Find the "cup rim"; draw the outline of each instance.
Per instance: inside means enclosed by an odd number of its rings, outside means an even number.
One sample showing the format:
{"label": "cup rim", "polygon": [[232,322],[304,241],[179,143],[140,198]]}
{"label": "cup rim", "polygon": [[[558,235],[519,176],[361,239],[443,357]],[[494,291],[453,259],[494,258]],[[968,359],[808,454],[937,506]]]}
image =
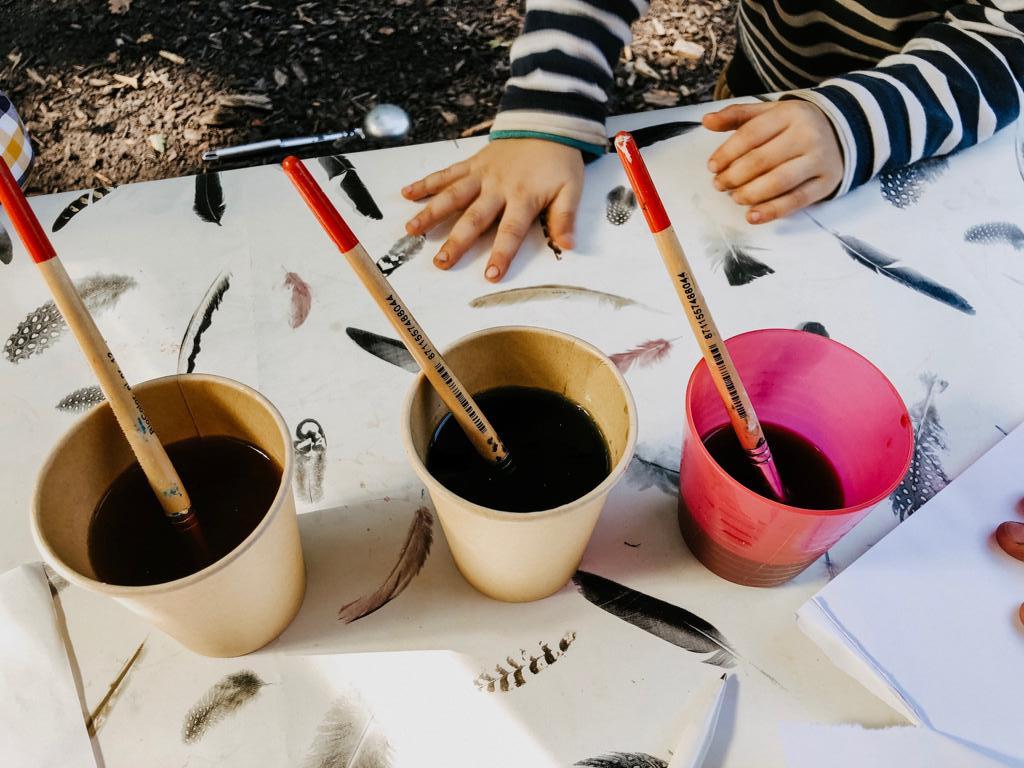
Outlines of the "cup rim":
{"label": "cup rim", "polygon": [[[53,550],[43,535],[40,526],[39,491],[40,485],[37,478],[31,503],[31,530],[34,543],[43,556],[45,562],[70,582],[94,592],[123,597],[141,597],[184,589],[208,578],[225,568],[249,550],[270,526],[286,505],[286,493],[291,494],[291,483],[286,481],[292,475],[294,450],[287,425],[277,408],[256,389],[236,380],[214,374],[198,373],[168,375],[146,380],[133,386],[133,391],[169,381],[184,378],[199,381],[209,381],[238,391],[253,398],[267,410],[278,427],[285,442],[285,453],[279,488],[268,510],[253,531],[231,551],[205,568],[175,580],[149,585],[124,585],[112,584],[88,577],[67,565]],[[55,463],[71,436],[87,418],[94,418],[99,409],[109,409],[109,403],[103,402],[79,418],[64,433],[48,454],[36,478],[43,477]]]}
{"label": "cup rim", "polygon": [[811,342],[837,346],[859,359],[877,373],[902,407],[902,417],[906,419],[910,442],[908,452],[902,470],[883,491],[860,503],[833,509],[815,510],[795,506],[767,498],[738,482],[714,460],[699,437],[693,419],[691,407],[691,396],[696,376],[702,364],[706,364],[703,357],[697,361],[689,376],[684,397],[684,410],[689,435],[696,436],[696,450],[707,459],[713,473],[728,480],[740,496],[759,502],[768,502],[788,512],[819,517],[849,515],[872,507],[891,494],[901,483],[912,462],[914,451],[914,437],[911,418],[905,402],[889,378],[865,356],[848,346],[829,337],[793,328],[765,328],[744,332],[725,339],[725,344],[745,337],[764,334],[798,335],[806,339],[812,337],[819,340]]}
{"label": "cup rim", "polygon": [[625,399],[629,423],[626,441],[622,455],[600,484],[583,496],[559,506],[533,512],[514,512],[499,510],[474,503],[450,491],[428,471],[413,445],[409,423],[413,401],[419,388],[425,379],[423,372],[419,372],[409,389],[403,402],[401,429],[403,446],[415,472],[428,487],[431,493],[438,491],[472,513],[493,520],[526,524],[532,521],[549,519],[570,513],[609,493],[625,472],[634,455],[637,438],[638,425],[635,401],[624,377],[608,356],[594,345],[573,335],[548,328],[522,325],[503,325],[482,329],[463,336],[446,346],[441,355],[447,355],[453,348],[486,336],[512,331],[544,335],[574,342],[595,355],[608,365],[620,387]]}

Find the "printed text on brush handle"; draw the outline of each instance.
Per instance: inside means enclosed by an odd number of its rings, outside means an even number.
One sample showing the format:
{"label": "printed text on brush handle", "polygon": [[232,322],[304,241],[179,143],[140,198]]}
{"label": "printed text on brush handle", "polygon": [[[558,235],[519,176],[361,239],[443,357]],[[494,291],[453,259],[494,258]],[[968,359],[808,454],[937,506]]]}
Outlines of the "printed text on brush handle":
{"label": "printed text on brush handle", "polygon": [[[386,300],[392,311],[402,324],[405,331],[423,352],[427,359],[432,362],[435,370],[476,428],[482,434],[487,431],[487,426],[463,392],[454,378],[440,360],[435,360],[437,355],[427,339],[423,334],[413,323],[409,314],[393,294],[388,294]],[[488,443],[491,447],[492,453],[505,452],[497,438],[489,439]],[[504,456],[500,456],[499,460],[503,460]]]}
{"label": "printed text on brush handle", "polygon": [[[729,395],[732,407],[739,418],[744,421],[748,421],[747,411],[732,378],[731,372],[717,343],[710,341],[717,335],[717,329],[713,328],[712,322],[699,303],[691,279],[684,270],[678,274],[679,282],[694,318],[705,341],[711,342],[706,346]],[[762,437],[758,445],[765,443]]]}

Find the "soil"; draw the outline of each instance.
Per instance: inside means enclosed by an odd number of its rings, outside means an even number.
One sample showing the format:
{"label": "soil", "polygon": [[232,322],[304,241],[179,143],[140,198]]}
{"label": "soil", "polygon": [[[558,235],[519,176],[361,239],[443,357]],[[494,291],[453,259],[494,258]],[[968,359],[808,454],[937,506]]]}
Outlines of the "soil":
{"label": "soil", "polygon": [[[201,152],[210,147],[357,127],[366,111],[377,103],[394,102],[407,109],[412,121],[410,143],[487,133],[508,74],[508,50],[522,24],[522,6],[517,0],[375,0],[210,2],[197,0],[0,0],[0,88],[9,94],[27,124],[38,155],[28,191],[41,193],[193,174],[202,169]],[[634,25],[634,41],[619,61],[609,112],[616,114],[709,100],[721,67],[733,53],[735,0],[655,0],[649,13]]]}

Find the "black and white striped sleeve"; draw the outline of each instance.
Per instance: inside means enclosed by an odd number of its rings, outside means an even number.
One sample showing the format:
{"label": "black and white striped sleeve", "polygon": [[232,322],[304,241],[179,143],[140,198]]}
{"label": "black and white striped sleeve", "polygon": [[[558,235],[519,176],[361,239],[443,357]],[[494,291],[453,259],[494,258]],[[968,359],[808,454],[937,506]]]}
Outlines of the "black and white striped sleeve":
{"label": "black and white striped sleeve", "polygon": [[786,98],[803,98],[823,109],[834,125],[845,156],[845,172],[837,194],[843,194],[881,173],[928,157],[947,154],[985,140],[1018,118],[1024,98],[1024,0],[980,0],[948,9],[942,20],[927,24],[898,53],[882,59],[875,67],[828,79],[816,87],[787,94]]}
{"label": "black and white striped sleeve", "polygon": [[511,47],[511,74],[491,132],[491,139],[537,137],[559,141],[592,153],[604,153],[607,141],[604,123],[608,91],[613,81],[613,70],[622,49],[631,39],[630,24],[647,10],[648,3],[643,0],[527,0],[523,32]]}

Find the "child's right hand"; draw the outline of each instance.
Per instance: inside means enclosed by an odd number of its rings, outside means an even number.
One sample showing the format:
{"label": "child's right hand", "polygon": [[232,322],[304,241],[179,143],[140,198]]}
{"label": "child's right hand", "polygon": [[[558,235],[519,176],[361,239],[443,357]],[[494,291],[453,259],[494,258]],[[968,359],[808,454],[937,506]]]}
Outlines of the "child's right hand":
{"label": "child's right hand", "polygon": [[451,268],[497,218],[501,217],[485,273],[485,278],[494,283],[503,277],[533,223],[544,209],[548,209],[548,226],[551,239],[559,248],[572,249],[574,220],[583,187],[583,164],[581,150],[543,139],[501,139],[491,142],[473,157],[432,174],[402,189],[403,196],[414,202],[433,195],[429,203],[405,225],[408,234],[422,234],[454,213],[463,211],[433,261],[441,269]]}

